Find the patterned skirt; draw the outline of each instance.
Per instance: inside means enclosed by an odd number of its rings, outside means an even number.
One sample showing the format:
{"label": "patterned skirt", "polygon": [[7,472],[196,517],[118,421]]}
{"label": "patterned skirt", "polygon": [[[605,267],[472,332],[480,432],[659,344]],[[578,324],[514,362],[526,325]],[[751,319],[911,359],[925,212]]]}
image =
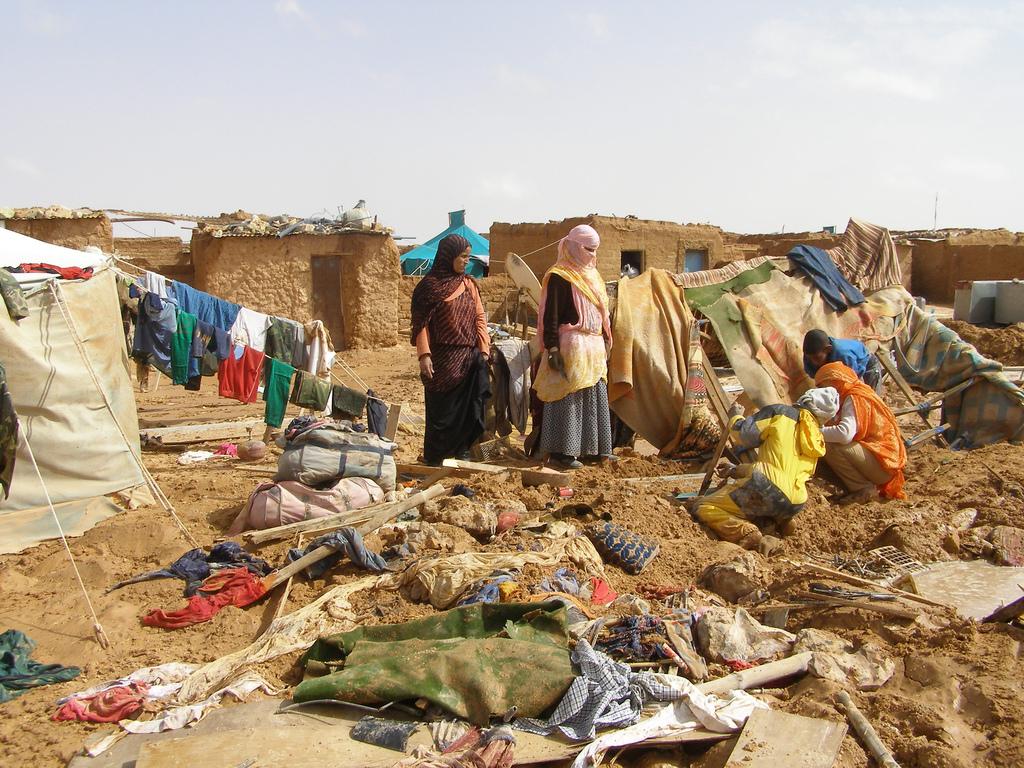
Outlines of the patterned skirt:
{"label": "patterned skirt", "polygon": [[539,448],[541,455],[560,454],[575,457],[611,455],[613,447],[606,381],[601,379],[594,386],[574,392],[555,402],[544,403]]}

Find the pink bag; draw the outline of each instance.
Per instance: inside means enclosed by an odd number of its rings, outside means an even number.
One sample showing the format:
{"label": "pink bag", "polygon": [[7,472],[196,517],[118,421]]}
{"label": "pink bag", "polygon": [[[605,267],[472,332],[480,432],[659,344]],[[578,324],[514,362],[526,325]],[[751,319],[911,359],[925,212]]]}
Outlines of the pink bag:
{"label": "pink bag", "polygon": [[264,529],[358,509],[380,502],[384,497],[384,492],[377,483],[367,478],[343,478],[332,487],[320,490],[312,488],[296,481],[282,481],[278,483],[264,483],[257,487],[229,529],[227,535],[235,535],[245,530]]}

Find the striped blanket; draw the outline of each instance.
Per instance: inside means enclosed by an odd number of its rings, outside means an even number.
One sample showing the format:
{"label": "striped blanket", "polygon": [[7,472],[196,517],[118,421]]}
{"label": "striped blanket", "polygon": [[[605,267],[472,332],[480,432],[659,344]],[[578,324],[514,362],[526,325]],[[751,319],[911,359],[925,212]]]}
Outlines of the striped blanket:
{"label": "striped blanket", "polygon": [[1024,439],[1024,392],[1003,374],[1001,364],[980,355],[975,348],[914,304],[910,304],[901,322],[894,347],[896,361],[900,372],[909,383],[928,392],[945,391],[973,377],[978,380],[967,389],[945,400],[942,419],[951,425],[952,434],[946,434],[949,441],[961,436],[969,448],[1002,441]]}
{"label": "striped blanket", "polygon": [[888,230],[851,217],[838,245],[826,250],[841,273],[865,294],[883,289],[902,285],[902,273],[895,246]]}

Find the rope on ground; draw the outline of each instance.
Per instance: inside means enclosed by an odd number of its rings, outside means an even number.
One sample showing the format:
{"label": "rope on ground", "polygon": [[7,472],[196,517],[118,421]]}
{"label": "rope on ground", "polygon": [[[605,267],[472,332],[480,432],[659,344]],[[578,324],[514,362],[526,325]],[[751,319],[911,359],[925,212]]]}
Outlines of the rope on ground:
{"label": "rope on ground", "polygon": [[125,433],[113,410],[106,393],[99,381],[80,336],[70,308],[65,305],[62,292],[57,281],[50,281],[49,286],[57,306],[61,313],[93,382],[94,386],[100,393],[106,408],[147,484],[165,511],[169,512],[184,536],[196,548],[200,548],[198,543],[176,513],[175,509],[141,459],[134,449],[132,442]]}
{"label": "rope on ground", "polygon": [[85,586],[75,559],[69,545],[60,519],[55,509],[47,488],[42,476],[25,432],[21,429],[20,436],[41,486],[49,509],[57,526],[60,536],[89,611],[93,620],[93,628],[96,639],[102,648],[107,649],[111,645],[103,629]]}

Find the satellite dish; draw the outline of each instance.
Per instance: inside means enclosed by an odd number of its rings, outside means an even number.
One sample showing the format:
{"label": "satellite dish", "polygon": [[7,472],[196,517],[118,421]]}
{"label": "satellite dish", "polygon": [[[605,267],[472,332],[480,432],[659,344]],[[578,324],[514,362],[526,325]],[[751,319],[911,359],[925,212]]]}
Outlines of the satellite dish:
{"label": "satellite dish", "polygon": [[529,298],[534,307],[538,309],[541,298],[541,285],[533,271],[520,256],[514,253],[509,253],[505,262],[506,270],[509,275],[518,288],[522,290],[527,298]]}

